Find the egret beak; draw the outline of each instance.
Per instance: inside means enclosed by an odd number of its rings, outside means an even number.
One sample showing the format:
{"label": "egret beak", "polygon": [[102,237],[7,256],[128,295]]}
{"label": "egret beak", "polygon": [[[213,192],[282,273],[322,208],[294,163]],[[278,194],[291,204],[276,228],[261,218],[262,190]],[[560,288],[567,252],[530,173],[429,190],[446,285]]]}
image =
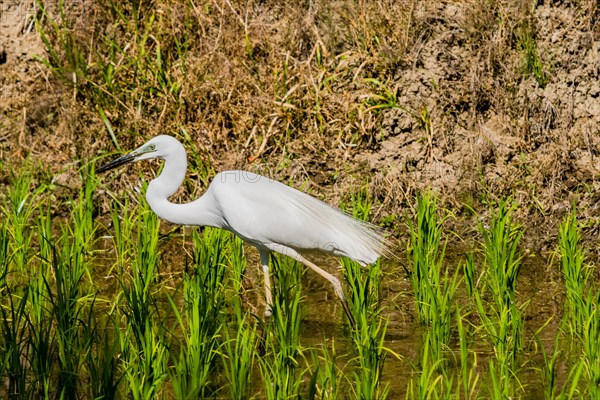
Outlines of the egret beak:
{"label": "egret beak", "polygon": [[126,155],[120,157],[102,166],[96,170],[96,173],[101,173],[112,169],[122,165],[130,163],[135,161],[137,156],[138,156],[135,151]]}

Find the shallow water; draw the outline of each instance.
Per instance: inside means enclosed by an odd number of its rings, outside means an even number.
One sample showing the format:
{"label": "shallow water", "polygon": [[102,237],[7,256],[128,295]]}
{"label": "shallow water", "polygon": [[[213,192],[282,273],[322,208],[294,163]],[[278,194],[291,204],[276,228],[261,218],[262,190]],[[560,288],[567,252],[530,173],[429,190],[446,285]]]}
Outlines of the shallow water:
{"label": "shallow water", "polygon": [[[543,257],[530,255],[524,259],[518,283],[518,302],[523,305],[524,335],[525,351],[520,358],[523,364],[518,377],[525,388],[523,398],[533,399],[543,397],[542,383],[539,371],[534,368],[544,361],[541,354],[535,350],[535,333],[547,350],[551,351],[559,323],[561,294],[558,265],[551,266],[549,260]],[[382,314],[388,325],[385,340],[385,347],[390,350],[386,358],[381,383],[390,387],[389,399],[404,398],[410,381],[418,375],[423,336],[427,328],[415,322],[415,308],[411,284],[403,266],[384,261],[382,272]],[[308,269],[302,280],[302,319],[300,331],[300,344],[305,349],[335,346],[338,367],[342,369],[344,374],[350,374],[352,370],[352,341],[345,315],[328,282]],[[259,267],[257,251],[251,246],[246,246],[247,270],[244,282],[245,290],[243,294],[246,310],[256,315],[262,315],[263,301],[262,272]],[[165,279],[172,279],[174,283],[181,279],[185,262],[183,255],[191,251],[190,244],[177,235],[161,245],[162,262]],[[477,352],[479,386],[487,372],[487,361],[493,357],[492,347],[479,337],[473,337],[468,350]],[[457,372],[460,365],[457,338],[452,349],[447,352],[448,363],[447,372]],[[318,259],[318,264],[341,277],[338,260],[330,258]],[[446,258],[451,269],[464,258],[464,254],[449,252]],[[261,397],[263,383],[257,371],[253,392]],[[463,306],[468,302],[462,286],[458,293],[457,303]],[[351,382],[345,381],[340,384],[340,395],[350,390]],[[466,315],[465,320],[476,321],[475,317]],[[479,394],[487,395],[485,388],[479,388]],[[565,377],[558,377],[558,381],[564,381]]]}

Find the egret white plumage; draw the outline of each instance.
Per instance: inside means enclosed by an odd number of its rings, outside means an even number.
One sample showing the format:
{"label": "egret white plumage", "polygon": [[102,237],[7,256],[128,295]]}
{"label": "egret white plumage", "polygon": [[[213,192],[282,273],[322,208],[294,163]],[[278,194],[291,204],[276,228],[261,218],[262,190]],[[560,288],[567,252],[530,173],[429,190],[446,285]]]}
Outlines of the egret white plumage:
{"label": "egret white plumage", "polygon": [[267,305],[265,315],[270,315],[272,300],[268,261],[270,252],[277,252],[290,257],[312,269],[331,283],[353,325],[354,321],[343,292],[342,286],[337,278],[305,258],[306,253],[316,251],[352,259],[364,266],[374,263],[380,255],[393,256],[381,231],[377,226],[353,218],[342,211],[298,190],[263,176],[240,170],[225,171],[217,174],[204,194],[198,199],[188,203],[178,204],[169,201],[169,197],[174,194],[183,182],[187,168],[187,156],[183,146],[176,138],[166,135],[159,135],[137,149],[108,163],[96,171],[100,173],[131,162],[157,158],[163,159],[165,163],[161,174],[149,183],[146,193],[146,198],[152,210],[161,218],[176,224],[210,226],[228,230],[258,249],[263,269]]}

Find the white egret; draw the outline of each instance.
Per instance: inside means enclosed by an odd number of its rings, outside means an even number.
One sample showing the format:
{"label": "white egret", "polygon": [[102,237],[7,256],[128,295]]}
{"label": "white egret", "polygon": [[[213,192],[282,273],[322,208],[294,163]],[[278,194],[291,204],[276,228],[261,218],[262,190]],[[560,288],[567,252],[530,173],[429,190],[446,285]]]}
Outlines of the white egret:
{"label": "white egret", "polygon": [[258,249],[263,270],[267,305],[264,316],[271,316],[272,298],[268,264],[270,251],[277,252],[290,257],[310,268],[330,282],[339,298],[350,321],[354,326],[354,321],[338,279],[305,258],[306,253],[316,251],[352,259],[364,266],[374,263],[380,255],[393,256],[381,230],[373,225],[353,218],[342,211],[302,192],[276,181],[250,172],[238,170],[226,171],[217,174],[204,194],[196,200],[185,204],[177,204],[169,201],[169,197],[174,194],[183,182],[187,168],[187,157],[183,145],[173,137],[160,134],[137,149],[99,168],[97,172],[103,172],[124,164],[149,159],[160,158],[166,161],[161,174],[149,183],[146,193],[146,198],[152,210],[161,218],[176,224],[210,226],[228,230]]}

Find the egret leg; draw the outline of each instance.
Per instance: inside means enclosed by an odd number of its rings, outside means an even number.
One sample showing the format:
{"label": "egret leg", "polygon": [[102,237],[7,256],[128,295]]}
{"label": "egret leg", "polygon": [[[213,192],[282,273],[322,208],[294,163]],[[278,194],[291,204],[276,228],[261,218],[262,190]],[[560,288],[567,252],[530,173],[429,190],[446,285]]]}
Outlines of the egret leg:
{"label": "egret leg", "polygon": [[321,276],[329,281],[332,285],[335,293],[340,300],[344,310],[349,320],[352,327],[355,328],[356,326],[354,318],[349,306],[346,300],[341,283],[340,283],[339,279],[324,270],[308,260],[295,250],[291,248],[277,244],[272,244],[268,247],[272,250],[288,256],[310,268]]}
{"label": "egret leg", "polygon": [[270,279],[268,261],[269,263],[269,251],[263,250],[264,249],[259,249],[260,258],[264,275],[265,296],[266,302],[266,307],[264,313],[265,318],[269,318],[272,314],[272,296]]}

